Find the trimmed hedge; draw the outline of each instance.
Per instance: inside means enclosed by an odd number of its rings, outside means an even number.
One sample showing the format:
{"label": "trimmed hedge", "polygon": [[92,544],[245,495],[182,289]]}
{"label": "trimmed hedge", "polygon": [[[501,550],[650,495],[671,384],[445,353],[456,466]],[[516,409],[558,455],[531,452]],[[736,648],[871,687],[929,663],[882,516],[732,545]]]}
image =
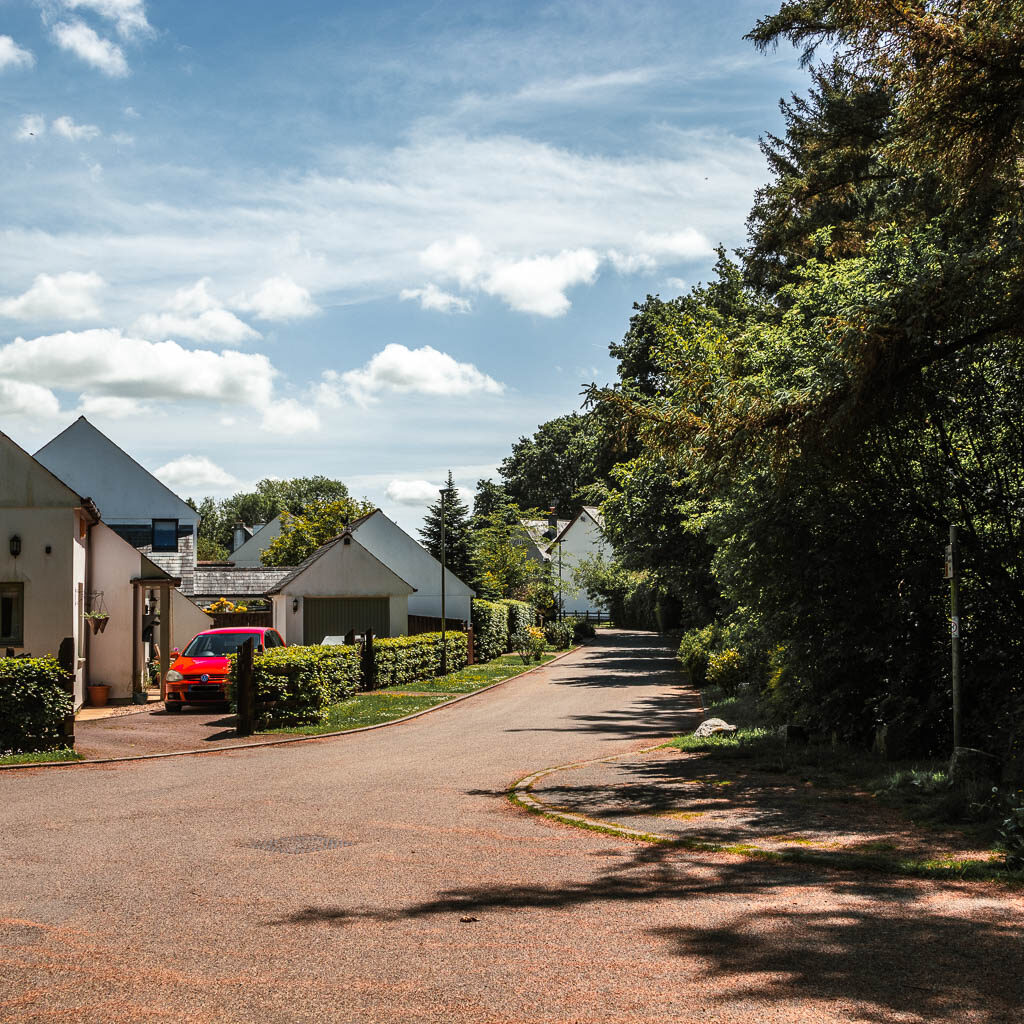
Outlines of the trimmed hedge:
{"label": "trimmed hedge", "polygon": [[509,612],[503,603],[474,599],[472,603],[472,623],[473,623],[476,660],[482,662],[493,660],[508,652],[509,647],[509,632],[508,628]]}
{"label": "trimmed hedge", "polygon": [[[410,636],[373,639],[372,656],[366,688],[374,689],[397,685],[406,685],[441,675],[442,634],[438,632]],[[466,665],[468,660],[468,637],[466,633],[455,631],[446,631],[448,671],[454,671]]]}
{"label": "trimmed hedge", "polygon": [[533,606],[526,602],[507,599],[497,602],[507,607],[509,645],[508,650],[512,651],[511,638],[526,633],[534,625],[535,613]]}
{"label": "trimmed hedge", "polygon": [[574,638],[574,620],[568,619],[561,621],[551,621],[545,627],[545,636],[549,644],[557,649],[566,649],[572,645]]}
{"label": "trimmed hedge", "polygon": [[72,697],[66,690],[66,677],[55,658],[48,656],[40,658],[0,658],[0,753],[28,753],[53,749],[65,746],[63,727],[64,717],[72,711]]}
{"label": "trimmed hedge", "polygon": [[[257,702],[275,702],[261,717],[261,728],[272,728],[290,725],[311,724],[326,721],[330,708],[355,693],[359,687],[362,675],[361,650],[359,646],[329,646],[318,645],[274,648],[254,656],[254,672]],[[230,695],[234,700],[237,675],[237,654],[230,658]]]}

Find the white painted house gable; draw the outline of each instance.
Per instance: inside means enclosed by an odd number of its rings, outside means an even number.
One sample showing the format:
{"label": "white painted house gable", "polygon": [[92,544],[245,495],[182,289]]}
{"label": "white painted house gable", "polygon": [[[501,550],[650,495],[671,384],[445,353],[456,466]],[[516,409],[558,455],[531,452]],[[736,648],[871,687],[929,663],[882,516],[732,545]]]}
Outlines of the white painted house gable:
{"label": "white painted house gable", "polygon": [[173,576],[181,578],[183,592],[191,594],[199,514],[86,419],[81,417],[36,453],[34,458],[79,494],[88,494],[98,506],[105,523],[124,539]]}
{"label": "white painted house gable", "polygon": [[[360,542],[382,562],[415,587],[416,591],[409,599],[409,614],[439,618],[441,614],[441,564],[424,547],[378,509],[369,515],[353,523],[351,529]],[[446,568],[445,573],[446,602],[445,610],[447,619],[471,621],[471,601],[476,592]]]}
{"label": "white painted house gable", "polygon": [[554,571],[561,584],[562,607],[567,615],[594,615],[606,613],[607,609],[600,603],[589,598],[585,591],[575,585],[573,577],[576,566],[583,559],[595,556],[606,557],[610,554],[610,547],[603,533],[603,518],[599,510],[593,507],[584,507],[561,531],[549,550],[549,554]]}

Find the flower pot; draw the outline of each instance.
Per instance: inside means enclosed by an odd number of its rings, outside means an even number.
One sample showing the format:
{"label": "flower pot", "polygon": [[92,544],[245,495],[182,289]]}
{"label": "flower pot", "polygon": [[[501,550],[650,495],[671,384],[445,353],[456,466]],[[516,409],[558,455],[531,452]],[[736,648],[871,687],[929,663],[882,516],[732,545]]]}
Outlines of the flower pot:
{"label": "flower pot", "polygon": [[100,619],[97,629],[97,633],[103,633],[110,619]]}
{"label": "flower pot", "polygon": [[108,700],[110,687],[105,684],[91,684],[87,687],[90,705],[94,707],[101,707],[106,705]]}
{"label": "flower pot", "polygon": [[106,627],[109,617],[100,618],[90,617],[87,620],[92,630],[94,635],[101,633]]}
{"label": "flower pot", "polygon": [[132,696],[132,702],[136,705],[144,705],[148,703],[148,693],[144,692],[135,692]]}

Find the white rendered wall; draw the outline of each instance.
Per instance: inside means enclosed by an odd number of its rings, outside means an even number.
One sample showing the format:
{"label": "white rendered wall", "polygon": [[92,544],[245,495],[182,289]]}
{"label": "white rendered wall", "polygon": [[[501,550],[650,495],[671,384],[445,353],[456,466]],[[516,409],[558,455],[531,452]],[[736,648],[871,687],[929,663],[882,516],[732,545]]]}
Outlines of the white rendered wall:
{"label": "white rendered wall", "polygon": [[[86,624],[89,679],[91,683],[101,683],[111,686],[111,698],[130,698],[132,694],[132,667],[134,622],[133,611],[134,588],[130,581],[140,575],[142,557],[139,552],[101,522],[91,529],[91,558],[90,591],[102,592],[103,609],[110,617],[103,632],[92,636],[92,628]],[[100,610],[97,597],[92,610]]]}
{"label": "white rendered wall", "polygon": [[214,620],[191,600],[175,588],[171,593],[171,607],[172,611],[171,632],[172,648],[182,650],[196,634],[212,628]]}
{"label": "white rendered wall", "polygon": [[[595,614],[608,612],[606,606],[589,598],[585,590],[573,582],[574,569],[581,558],[596,556],[609,557],[610,546],[593,518],[584,511],[568,529],[561,543],[561,557],[562,605],[566,614]],[[552,566],[557,577],[559,573],[559,550],[556,546],[552,552]]]}

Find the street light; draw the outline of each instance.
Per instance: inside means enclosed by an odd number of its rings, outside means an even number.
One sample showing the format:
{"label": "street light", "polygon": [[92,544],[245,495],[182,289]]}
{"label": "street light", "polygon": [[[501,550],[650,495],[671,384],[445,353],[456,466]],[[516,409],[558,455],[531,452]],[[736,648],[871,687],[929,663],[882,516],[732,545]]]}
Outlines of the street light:
{"label": "street light", "polygon": [[441,536],[440,540],[441,554],[441,623],[442,641],[441,663],[442,675],[446,675],[448,671],[448,663],[446,639],[446,543],[445,528],[446,498],[451,492],[453,488],[448,487],[440,489],[441,503]]}

